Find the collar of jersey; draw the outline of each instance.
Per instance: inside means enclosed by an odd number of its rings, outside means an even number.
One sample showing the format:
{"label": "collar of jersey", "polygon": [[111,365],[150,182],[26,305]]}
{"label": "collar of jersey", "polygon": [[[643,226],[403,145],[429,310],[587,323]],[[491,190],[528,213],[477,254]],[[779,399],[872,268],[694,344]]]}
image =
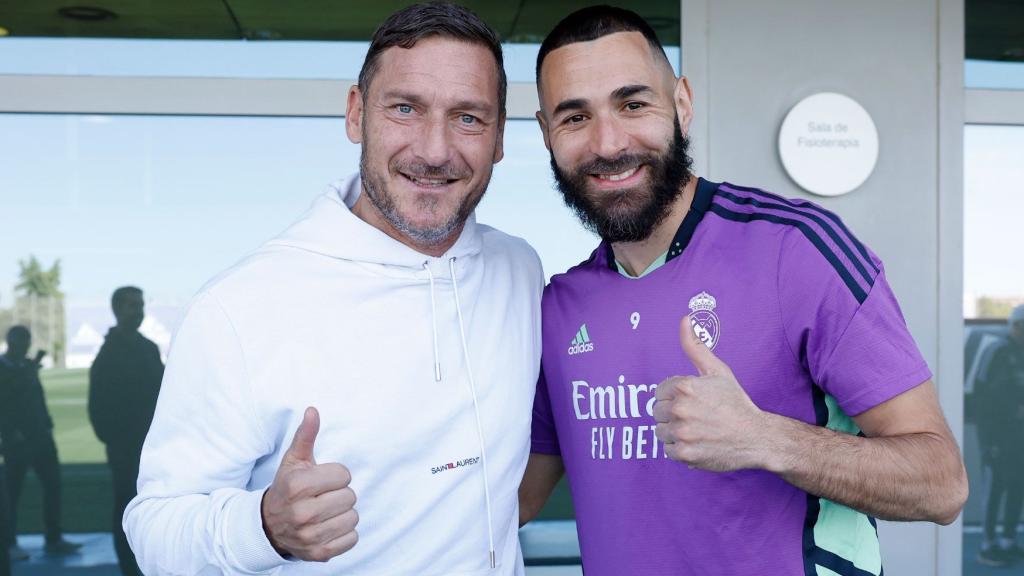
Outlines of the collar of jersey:
{"label": "collar of jersey", "polygon": [[[681,254],[689,244],[699,223],[703,218],[712,201],[713,197],[717,191],[719,184],[698,178],[695,196],[687,213],[676,232],[663,261],[657,260],[636,279],[645,276]],[[629,278],[635,278],[622,272],[614,256],[611,243],[604,242],[606,261],[609,269],[620,273]]]}

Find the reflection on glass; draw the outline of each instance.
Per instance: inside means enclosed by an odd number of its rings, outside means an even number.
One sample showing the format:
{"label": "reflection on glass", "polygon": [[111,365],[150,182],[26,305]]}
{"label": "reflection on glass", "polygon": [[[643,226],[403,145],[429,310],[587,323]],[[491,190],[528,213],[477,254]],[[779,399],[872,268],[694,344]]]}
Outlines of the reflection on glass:
{"label": "reflection on glass", "polygon": [[964,575],[990,574],[992,569],[1013,569],[999,573],[1024,573],[1024,540],[1018,535],[1024,494],[1024,365],[1024,267],[1020,266],[1019,242],[1015,240],[1024,203],[1017,184],[1024,176],[1024,127],[968,126],[965,131],[964,315],[965,319],[964,360],[965,415],[964,454],[971,487],[970,497],[964,511]]}

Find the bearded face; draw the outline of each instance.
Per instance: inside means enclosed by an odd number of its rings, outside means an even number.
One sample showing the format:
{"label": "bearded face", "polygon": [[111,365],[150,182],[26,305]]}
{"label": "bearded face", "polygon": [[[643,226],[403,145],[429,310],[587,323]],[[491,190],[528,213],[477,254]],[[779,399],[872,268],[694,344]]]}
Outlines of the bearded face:
{"label": "bearded face", "polygon": [[[609,243],[644,241],[668,215],[672,205],[692,176],[690,169],[693,161],[688,155],[689,141],[681,132],[677,117],[671,141],[667,142],[663,151],[626,152],[614,158],[596,158],[574,167],[559,167],[552,152],[551,164],[557,186],[568,206],[576,213],[583,225]],[[596,175],[624,175],[623,180],[633,180],[630,176],[641,169],[644,173],[641,181],[611,190],[596,190],[592,184]]]}

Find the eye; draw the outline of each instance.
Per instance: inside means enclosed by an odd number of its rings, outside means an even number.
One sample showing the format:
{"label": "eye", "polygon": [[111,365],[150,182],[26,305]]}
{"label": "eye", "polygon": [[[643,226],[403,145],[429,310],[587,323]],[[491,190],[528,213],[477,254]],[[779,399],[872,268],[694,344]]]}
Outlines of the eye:
{"label": "eye", "polygon": [[563,121],[567,124],[577,124],[585,120],[585,116],[582,114],[577,114],[568,117]]}
{"label": "eye", "polygon": [[473,125],[477,123],[478,119],[471,115],[467,114],[463,114],[459,116],[460,123],[467,125]]}
{"label": "eye", "polygon": [[399,113],[404,114],[412,114],[413,110],[412,106],[407,104],[398,104],[395,108]]}
{"label": "eye", "polygon": [[635,111],[643,108],[646,104],[639,102],[630,102],[625,105],[626,109],[630,111]]}

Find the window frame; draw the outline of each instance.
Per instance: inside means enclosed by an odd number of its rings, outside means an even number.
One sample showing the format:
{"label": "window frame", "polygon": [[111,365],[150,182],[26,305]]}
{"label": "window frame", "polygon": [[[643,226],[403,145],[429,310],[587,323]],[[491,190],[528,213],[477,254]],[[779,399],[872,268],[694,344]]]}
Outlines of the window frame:
{"label": "window frame", "polygon": [[[176,115],[330,117],[344,117],[347,91],[356,83],[355,79],[332,80],[113,76],[0,75],[0,113]],[[507,119],[533,119],[537,106],[536,84],[528,82],[513,82],[508,84]]]}

